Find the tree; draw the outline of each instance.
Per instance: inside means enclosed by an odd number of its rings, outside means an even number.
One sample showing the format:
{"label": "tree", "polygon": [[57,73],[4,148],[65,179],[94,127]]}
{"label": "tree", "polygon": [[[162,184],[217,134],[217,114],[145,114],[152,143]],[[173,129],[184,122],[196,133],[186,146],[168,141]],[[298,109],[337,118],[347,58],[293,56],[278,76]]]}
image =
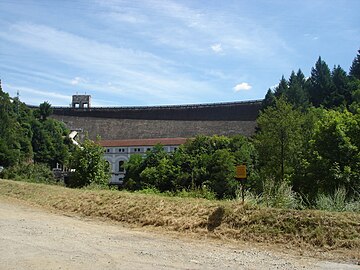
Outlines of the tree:
{"label": "tree", "polygon": [[162,145],[158,144],[159,145],[154,146],[152,150],[147,152],[146,156],[143,162],[145,168],[140,172],[141,186],[143,188],[148,187],[152,187],[157,189],[161,191],[170,191],[174,189],[174,185],[173,182],[176,177],[177,173],[177,168],[173,164],[172,160],[168,154],[167,154]]}
{"label": "tree", "polygon": [[267,108],[271,106],[274,106],[275,104],[275,99],[276,99],[274,94],[271,89],[268,89],[268,90],[263,101],[262,100],[261,110],[265,110]]}
{"label": "tree", "polygon": [[51,104],[46,101],[42,103],[39,106],[39,112],[40,118],[41,120],[45,120],[52,114],[53,110],[51,106]]}
{"label": "tree", "polygon": [[258,151],[259,157],[259,164],[262,168],[262,174],[269,178],[275,178],[278,183],[283,181],[287,178],[289,178],[294,171],[295,164],[298,162],[299,154],[302,148],[302,133],[303,118],[300,112],[282,98],[276,101],[276,107],[270,107],[261,113],[257,120],[259,131],[255,136],[255,146]]}
{"label": "tree", "polygon": [[359,81],[359,86],[357,90],[352,93],[352,102],[349,108],[350,111],[354,113],[360,113],[360,79]]}
{"label": "tree", "polygon": [[32,129],[33,133],[32,140],[32,147],[34,150],[34,161],[48,164],[52,168],[56,166],[57,163],[62,164],[66,164],[69,158],[70,142],[66,140],[67,136],[69,132],[64,125],[64,124],[53,119],[49,119],[41,121],[34,119],[32,122]]}
{"label": "tree", "polygon": [[76,170],[71,177],[70,186],[75,187],[79,187],[88,185],[92,183],[97,184],[103,185],[107,184],[110,176],[109,171],[109,166],[108,162],[104,158],[104,149],[99,145],[93,141],[86,138],[81,147],[77,148],[73,154],[71,164],[71,168]]}
{"label": "tree", "polygon": [[210,186],[211,190],[215,192],[216,196],[220,199],[226,197],[234,197],[236,189],[238,185],[237,181],[234,179],[235,175],[235,161],[234,157],[230,151],[226,149],[218,149],[211,155],[207,165],[207,169],[209,172],[209,180],[205,182],[205,186],[207,184]]}
{"label": "tree", "polygon": [[360,79],[360,50],[359,48],[357,55],[354,59],[350,68],[350,70],[349,75],[354,77],[358,79],[359,81]]}
{"label": "tree", "polygon": [[330,95],[332,91],[332,84],[330,70],[328,66],[325,61],[323,61],[320,56],[311,71],[311,75],[309,79],[308,92],[311,103],[316,107],[323,105],[327,106],[326,100]]}
{"label": "tree", "polygon": [[327,101],[328,107],[335,107],[350,105],[351,101],[351,92],[348,83],[348,77],[345,71],[338,65],[338,66],[333,68],[331,75],[332,82],[333,86],[331,94],[329,97]]}
{"label": "tree", "polygon": [[142,180],[142,184],[146,187],[153,187],[157,189],[162,192],[167,191],[174,191],[175,187],[173,182],[175,177],[179,174],[178,167],[174,166],[172,160],[168,157],[162,157],[155,166],[151,166],[147,167],[141,172],[140,176]]}
{"label": "tree", "polygon": [[138,190],[142,188],[142,185],[140,175],[143,170],[144,170],[145,166],[143,157],[139,154],[135,154],[130,156],[129,160],[125,163],[124,167],[126,172],[123,184],[126,189],[131,190]]}
{"label": "tree", "polygon": [[296,74],[296,82],[304,89],[305,89],[306,83],[307,80],[306,80],[305,76],[301,70],[302,69],[298,69],[297,73]]}
{"label": "tree", "polygon": [[288,89],[288,83],[284,77],[284,75],[283,75],[278,85],[275,89],[274,93],[275,97],[279,98],[280,97],[286,93]]}
{"label": "tree", "polygon": [[31,115],[24,105],[17,99],[11,99],[9,95],[2,91],[2,87],[0,82],[0,165],[7,166],[12,166],[22,162],[31,160],[32,156],[31,138],[32,134],[29,122],[31,118]]}
{"label": "tree", "polygon": [[308,97],[305,91],[305,78],[303,74],[299,68],[299,70],[296,75],[294,71],[292,71],[292,72],[289,79],[288,88],[284,95],[287,101],[297,108],[306,108],[309,106],[309,102]]}
{"label": "tree", "polygon": [[314,135],[311,141],[309,175],[313,184],[313,188],[331,195],[337,188],[345,187],[349,195],[360,191],[360,141],[359,137],[360,131],[360,113],[353,114],[345,110],[344,112],[330,110],[324,112],[324,116],[316,123]]}

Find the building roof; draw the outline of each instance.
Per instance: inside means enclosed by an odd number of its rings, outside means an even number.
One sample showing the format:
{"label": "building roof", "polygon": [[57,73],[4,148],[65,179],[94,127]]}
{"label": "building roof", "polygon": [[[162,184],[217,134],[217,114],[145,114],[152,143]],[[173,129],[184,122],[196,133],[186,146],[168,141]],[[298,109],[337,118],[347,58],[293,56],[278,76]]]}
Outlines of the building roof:
{"label": "building roof", "polygon": [[99,144],[104,147],[122,147],[141,146],[153,146],[157,144],[160,144],[166,146],[177,146],[185,143],[188,139],[189,138],[155,138],[153,139],[137,139],[115,140],[103,140],[99,141]]}

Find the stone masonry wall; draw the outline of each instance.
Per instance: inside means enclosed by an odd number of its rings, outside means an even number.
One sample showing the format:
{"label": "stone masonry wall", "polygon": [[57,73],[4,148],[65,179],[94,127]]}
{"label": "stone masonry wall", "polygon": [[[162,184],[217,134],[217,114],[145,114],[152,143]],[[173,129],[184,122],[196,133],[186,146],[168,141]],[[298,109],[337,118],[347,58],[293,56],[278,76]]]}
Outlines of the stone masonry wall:
{"label": "stone masonry wall", "polygon": [[52,115],[52,118],[62,121],[71,129],[83,129],[83,134],[88,133],[90,139],[95,139],[98,134],[104,140],[127,139],[162,138],[169,137],[169,138],[180,137],[194,137],[199,134],[206,135],[224,135],[228,136],[240,134],[247,136],[251,136],[255,132],[256,122],[254,121],[194,121],[172,120],[150,120],[128,119],[101,118],[91,117],[82,117],[58,115]]}

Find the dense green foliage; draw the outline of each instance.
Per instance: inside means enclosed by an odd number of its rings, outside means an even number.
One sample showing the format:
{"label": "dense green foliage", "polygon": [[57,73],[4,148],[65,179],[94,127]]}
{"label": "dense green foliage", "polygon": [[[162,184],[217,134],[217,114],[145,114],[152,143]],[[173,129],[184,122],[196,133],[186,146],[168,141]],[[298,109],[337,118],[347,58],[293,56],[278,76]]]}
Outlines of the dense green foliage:
{"label": "dense green foliage", "polygon": [[158,145],[148,152],[144,158],[138,155],[133,155],[125,166],[127,173],[126,173],[124,186],[129,189],[136,190],[147,188],[155,188],[161,191],[198,190],[210,189],[215,193],[218,198],[230,197],[234,197],[239,183],[234,179],[235,173],[235,164],[248,164],[250,178],[254,170],[254,166],[253,162],[256,158],[255,149],[249,140],[242,136],[237,136],[230,138],[222,136],[215,136],[211,137],[203,136],[197,136],[196,138],[179,147],[174,153],[168,154],[164,151],[162,146]]}
{"label": "dense green foliage", "polygon": [[[162,147],[158,146],[144,157],[132,156],[126,166],[125,188],[133,190],[154,189],[161,191],[198,190],[205,187],[216,194],[217,198],[233,198],[238,195],[239,183],[233,179],[236,164],[246,164],[250,175],[246,183],[247,194],[258,202],[267,206],[301,208],[305,206],[319,207],[322,202],[342,201],[343,205],[358,205],[360,190],[360,112],[360,80],[356,77],[359,59],[359,54],[354,61],[349,75],[339,66],[335,66],[331,72],[320,56],[311,71],[311,76],[307,79],[301,70],[291,73],[289,81],[283,76],[274,91],[269,89],[263,102],[263,107],[257,121],[258,127],[255,136],[251,139],[240,136],[232,138],[199,136],[189,141],[172,154],[166,154]],[[341,190],[341,200],[338,199],[338,190]]]}
{"label": "dense green foliage", "polygon": [[71,168],[75,170],[71,176],[68,185],[71,187],[82,187],[91,184],[103,185],[107,185],[110,176],[109,171],[109,166],[107,162],[104,158],[104,149],[96,143],[86,138],[81,147],[76,148],[73,154],[71,161]]}
{"label": "dense green foliage", "polygon": [[360,80],[356,77],[359,59],[359,54],[352,63],[349,76],[340,66],[335,66],[331,72],[326,63],[320,57],[311,71],[311,76],[306,80],[301,71],[292,72],[288,82],[283,76],[274,91],[269,90],[263,103],[263,108],[258,120],[258,131],[255,137],[255,145],[259,155],[259,171],[263,184],[263,192],[267,182],[271,182],[275,186],[285,182],[310,205],[319,205],[319,198],[323,202],[330,198],[335,198],[336,190],[342,190],[344,201],[349,203],[359,199],[360,189],[360,147],[359,143],[360,133],[360,90]]}
{"label": "dense green foliage", "polygon": [[17,165],[10,167],[6,168],[2,173],[2,177],[8,179],[18,180],[23,181],[40,183],[55,184],[60,184],[60,182],[54,177],[53,173],[50,169],[46,164],[38,163],[32,164],[25,164]]}
{"label": "dense green foliage", "polygon": [[51,107],[49,103],[45,102],[40,105],[39,109],[35,110],[31,110],[17,98],[10,98],[8,94],[2,91],[0,86],[0,165],[5,167],[34,162],[47,164],[50,168],[54,167],[58,164],[67,164],[69,157],[69,153],[71,145],[67,138],[68,131],[63,124],[48,117],[51,112]]}
{"label": "dense green foliage", "polygon": [[350,70],[350,76],[339,66],[334,66],[332,72],[326,63],[320,56],[311,71],[310,77],[307,80],[301,70],[296,73],[292,71],[288,81],[283,75],[278,85],[273,91],[269,89],[263,102],[263,109],[275,105],[275,98],[283,98],[297,108],[306,109],[310,106],[329,108],[347,108],[354,112],[358,107],[360,96],[360,81],[359,77],[360,63],[360,54],[354,60]]}

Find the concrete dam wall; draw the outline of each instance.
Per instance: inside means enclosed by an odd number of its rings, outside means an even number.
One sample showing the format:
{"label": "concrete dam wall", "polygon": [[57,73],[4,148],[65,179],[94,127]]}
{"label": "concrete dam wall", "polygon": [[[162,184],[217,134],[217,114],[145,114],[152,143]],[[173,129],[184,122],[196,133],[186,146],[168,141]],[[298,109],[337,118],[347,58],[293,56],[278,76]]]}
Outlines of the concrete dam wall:
{"label": "concrete dam wall", "polygon": [[91,139],[95,139],[98,135],[104,140],[127,139],[164,138],[187,137],[193,137],[200,134],[205,135],[224,135],[229,136],[239,134],[250,136],[255,132],[256,121],[261,105],[261,101],[250,101],[246,102],[240,102],[188,105],[136,107],[98,108],[75,108],[55,107],[52,117],[63,122],[71,129],[79,129],[83,130],[83,134],[87,133]]}

